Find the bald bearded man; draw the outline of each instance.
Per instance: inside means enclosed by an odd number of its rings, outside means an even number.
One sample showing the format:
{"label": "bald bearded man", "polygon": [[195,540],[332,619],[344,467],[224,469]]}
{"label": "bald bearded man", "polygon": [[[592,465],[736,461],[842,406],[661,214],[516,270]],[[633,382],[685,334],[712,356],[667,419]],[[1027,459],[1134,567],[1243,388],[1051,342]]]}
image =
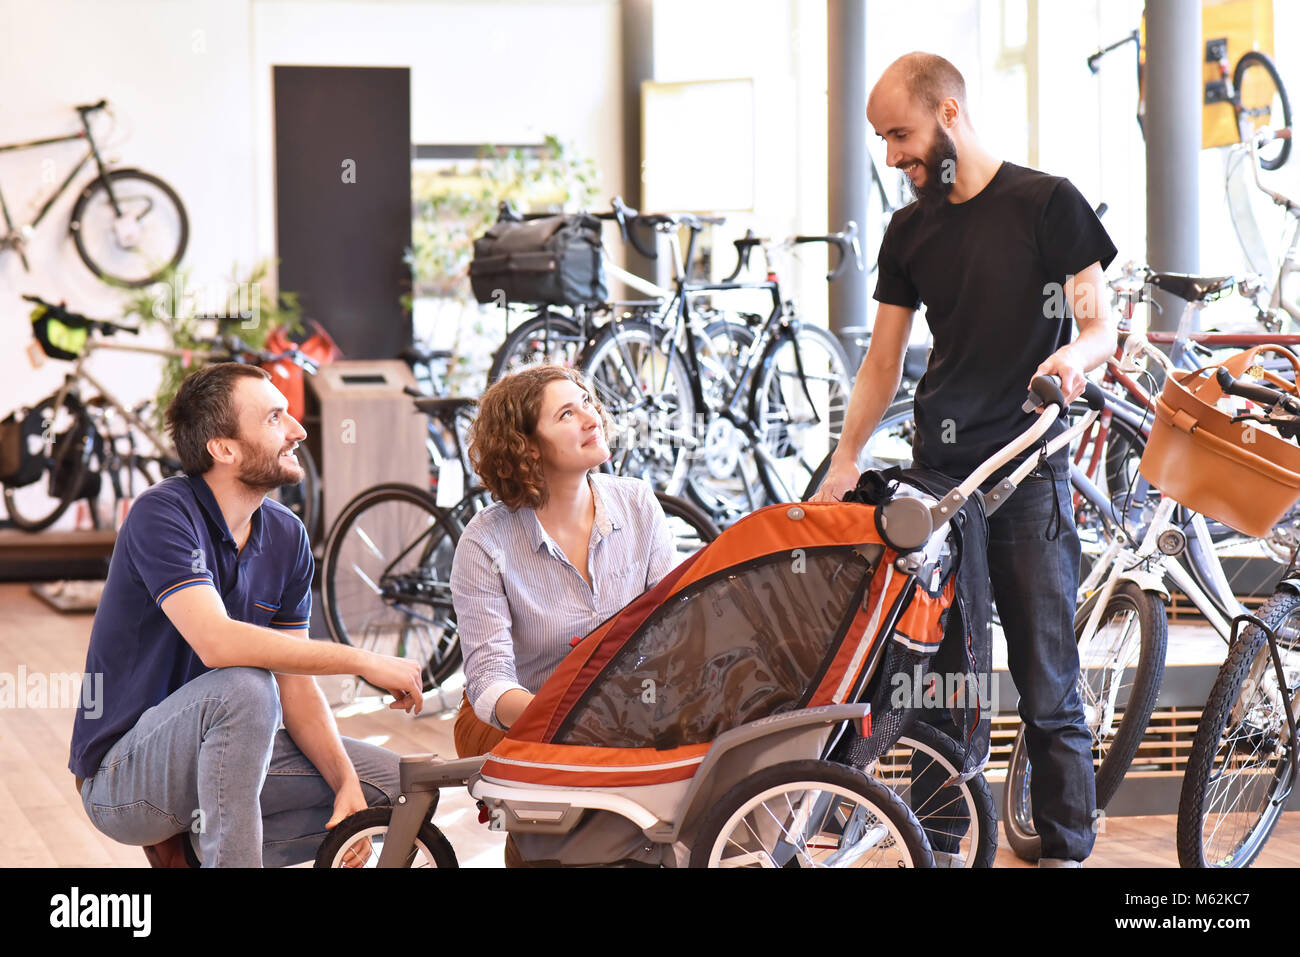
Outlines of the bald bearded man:
{"label": "bald bearded man", "polygon": [[[1069,400],[1082,394],[1086,372],[1102,364],[1115,348],[1116,334],[1105,305],[1103,272],[1117,250],[1085,200],[1068,180],[1002,161],[982,145],[971,123],[963,77],[949,61],[931,54],[911,53],[890,65],[870,92],[867,118],[887,146],[887,163],[905,173],[918,201],[894,214],[882,240],[875,298],[879,303],[870,348],[858,370],[840,442],[815,500],[837,500],[858,481],[857,458],[897,390],[915,311],[923,301],[934,343],[927,370],[916,390],[915,465],[959,480],[1030,424],[1019,407],[1034,375],[1057,374]],[[1062,449],[989,519],[988,570],[1008,647],[1008,665],[1018,691],[1033,772],[1031,784],[1035,824],[1041,839],[1041,866],[1078,866],[1093,850],[1095,795],[1091,740],[1077,689],[1079,663],[1073,628],[1080,550],[1073,523],[1066,454]],[[1071,340],[1071,316],[1057,304],[1068,303],[1079,334]],[[986,490],[1012,470],[1011,465],[990,480]],[[1064,430],[1058,422],[1047,437]]]}

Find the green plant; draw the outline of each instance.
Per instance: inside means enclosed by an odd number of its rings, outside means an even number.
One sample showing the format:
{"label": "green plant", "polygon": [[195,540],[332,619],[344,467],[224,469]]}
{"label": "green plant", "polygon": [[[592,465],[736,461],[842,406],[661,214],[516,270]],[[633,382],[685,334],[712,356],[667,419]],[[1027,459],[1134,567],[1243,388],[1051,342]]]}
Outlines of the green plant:
{"label": "green plant", "polygon": [[[496,221],[500,202],[508,200],[523,212],[561,212],[589,207],[596,199],[598,178],[594,162],[579,155],[551,134],[538,149],[485,147],[477,159],[468,164],[413,172],[413,207],[412,246],[406,257],[413,274],[413,295],[404,298],[404,307],[411,310],[415,296],[432,297],[458,303],[467,308],[474,302],[468,278],[474,241]],[[489,366],[486,358],[501,340],[500,328],[486,329],[483,308],[477,308],[470,323],[458,323],[452,349],[454,357],[447,379],[452,390],[461,391],[472,381],[480,381]]]}
{"label": "green plant", "polygon": [[[281,326],[291,334],[303,331],[299,294],[292,292],[273,293],[267,281],[271,261],[263,259],[241,277],[238,265],[233,266],[228,282],[216,287],[191,288],[189,269],[169,269],[156,284],[132,292],[126,301],[123,316],[137,316],[144,327],[164,325],[175,349],[200,351],[210,349],[207,339],[226,334],[236,336],[253,349],[262,349],[272,331]],[[183,380],[196,367],[180,357],[170,357],[165,360],[153,410],[157,426],[161,428],[164,413]]]}
{"label": "green plant", "polygon": [[416,170],[413,175],[413,221],[412,246],[407,258],[414,274],[416,295],[471,301],[468,273],[474,240],[496,221],[499,202],[509,200],[524,212],[557,212],[589,206],[597,196],[595,163],[580,156],[551,134],[538,150],[485,147],[478,159],[467,165],[434,170]]}

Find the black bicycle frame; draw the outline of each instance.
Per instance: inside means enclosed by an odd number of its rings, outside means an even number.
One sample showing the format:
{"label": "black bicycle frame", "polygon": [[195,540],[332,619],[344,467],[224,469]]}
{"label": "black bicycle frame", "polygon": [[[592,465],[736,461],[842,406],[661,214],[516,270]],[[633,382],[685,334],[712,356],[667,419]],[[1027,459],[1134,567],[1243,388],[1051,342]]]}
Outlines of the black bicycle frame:
{"label": "black bicycle frame", "polygon": [[[35,218],[29,225],[34,227],[40,223],[55,203],[89,161],[93,158],[100,175],[104,181],[115,215],[121,215],[107,172],[92,134],[87,116],[91,110],[78,110],[83,129],[77,133],[12,144],[0,145],[0,152],[16,151],[60,143],[86,140],[89,145],[89,150],[45,202]],[[0,193],[0,209],[3,213],[7,229],[12,232],[14,226],[1,190]]]}
{"label": "black bicycle frame", "polygon": [[1239,637],[1241,627],[1248,624],[1259,628],[1265,636],[1270,650],[1271,663],[1275,672],[1286,718],[1289,735],[1288,759],[1289,765],[1289,779],[1283,794],[1274,799],[1274,803],[1285,805],[1294,786],[1297,766],[1297,749],[1300,745],[1300,736],[1291,703],[1291,689],[1287,684],[1285,672],[1278,648],[1278,638],[1275,631],[1254,615],[1244,614],[1232,618],[1232,628],[1229,647],[1234,646]]}

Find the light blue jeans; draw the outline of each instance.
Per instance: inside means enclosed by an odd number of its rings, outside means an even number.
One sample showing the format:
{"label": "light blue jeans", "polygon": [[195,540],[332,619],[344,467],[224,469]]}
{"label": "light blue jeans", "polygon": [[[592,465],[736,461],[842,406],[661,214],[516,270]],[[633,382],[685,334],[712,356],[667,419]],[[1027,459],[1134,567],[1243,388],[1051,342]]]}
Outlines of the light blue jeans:
{"label": "light blue jeans", "polygon": [[[84,808],[97,829],[120,843],[143,846],[157,843],[187,831],[205,867],[244,867],[283,866],[311,860],[327,833],[323,827],[333,813],[334,792],[282,727],[278,685],[270,672],[259,668],[236,667],[212,670],[196,678],[141,715],[135,726],[113,745],[94,776],[83,782],[81,792]],[[389,750],[345,737],[342,741],[370,806],[392,804],[399,791],[399,756]]]}

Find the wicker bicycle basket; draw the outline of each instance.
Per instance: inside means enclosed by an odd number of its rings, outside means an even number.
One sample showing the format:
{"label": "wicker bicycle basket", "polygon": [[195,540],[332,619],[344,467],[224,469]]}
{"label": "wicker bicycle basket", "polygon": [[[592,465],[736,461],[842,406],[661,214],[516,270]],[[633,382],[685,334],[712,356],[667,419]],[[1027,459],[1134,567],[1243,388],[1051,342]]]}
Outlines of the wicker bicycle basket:
{"label": "wicker bicycle basket", "polygon": [[[1185,506],[1251,537],[1263,537],[1300,498],[1300,447],[1251,421],[1233,423],[1231,415],[1216,407],[1223,394],[1211,368],[1169,375],[1158,399],[1150,437],[1140,463],[1140,473],[1162,491]],[[1300,361],[1285,347],[1265,344],[1242,352],[1221,363],[1236,378],[1256,366],[1261,351],[1282,354],[1299,373]],[[1267,370],[1261,374],[1271,384],[1295,394],[1295,384]]]}

